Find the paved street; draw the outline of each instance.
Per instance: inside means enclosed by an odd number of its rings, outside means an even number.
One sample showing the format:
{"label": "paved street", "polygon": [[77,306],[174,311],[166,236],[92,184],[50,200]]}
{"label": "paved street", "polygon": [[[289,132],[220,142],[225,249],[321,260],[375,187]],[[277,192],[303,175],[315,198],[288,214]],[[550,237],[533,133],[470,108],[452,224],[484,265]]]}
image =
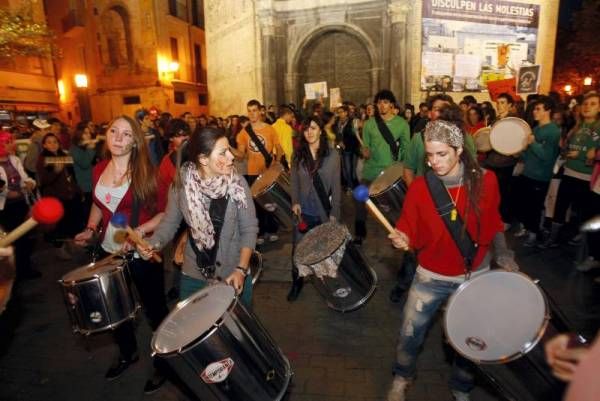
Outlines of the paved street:
{"label": "paved street", "polygon": [[[293,381],[286,399],[290,401],[381,401],[391,379],[390,368],[393,361],[399,308],[387,301],[394,274],[390,268],[397,265],[398,254],[389,246],[382,229],[369,222],[370,236],[362,248],[379,277],[378,290],[367,305],[355,312],[341,314],[328,309],[311,285],[307,285],[297,302],[290,304],[285,299],[289,285],[289,235],[283,235],[280,242],[264,247],[265,273],[254,289],[254,311],[290,360],[294,371]],[[55,258],[53,250],[44,246],[32,256],[44,277],[20,284],[8,310],[0,320],[0,400],[10,401],[83,400],[95,401],[146,400],[186,400],[191,399],[175,384],[169,383],[156,394],[145,396],[141,388],[152,370],[147,351],[142,353],[142,359],[114,382],[107,382],[103,375],[117,352],[110,335],[100,334],[86,339],[72,334],[57,281],[67,271],[82,264],[84,260],[60,261]],[[515,246],[519,263],[527,273],[537,278],[578,330],[589,335],[597,329],[600,304],[598,286],[592,279],[597,273],[580,274],[571,267],[574,248],[541,251]],[[439,321],[431,330],[419,361],[417,381],[409,392],[409,400],[437,401],[451,399],[446,383],[450,369],[445,357]],[[138,319],[138,339],[141,350],[147,350],[151,333],[143,317]],[[485,401],[499,399],[483,384],[474,391],[472,400]],[[351,215],[351,206],[346,204],[345,216]]]}

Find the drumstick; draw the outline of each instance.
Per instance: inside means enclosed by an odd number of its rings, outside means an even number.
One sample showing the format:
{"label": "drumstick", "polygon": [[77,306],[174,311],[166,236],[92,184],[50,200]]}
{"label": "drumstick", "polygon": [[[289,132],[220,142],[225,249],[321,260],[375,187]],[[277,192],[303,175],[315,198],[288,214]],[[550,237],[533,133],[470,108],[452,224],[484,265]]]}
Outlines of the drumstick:
{"label": "drumstick", "polygon": [[[353,191],[353,195],[356,200],[360,202],[364,202],[370,211],[376,218],[386,229],[390,234],[395,234],[396,232],[394,228],[369,197],[369,192],[368,188],[364,185],[358,185]],[[404,250],[409,250],[409,248],[405,246]]]}
{"label": "drumstick", "polygon": [[64,211],[63,205],[58,199],[51,197],[44,197],[37,201],[33,206],[31,212],[32,216],[0,240],[0,247],[5,247],[11,244],[32,229],[38,224],[53,224],[59,221],[63,217]]}
{"label": "drumstick", "polygon": [[[122,213],[115,213],[111,219],[111,222],[114,226],[125,229],[129,239],[137,245],[146,248],[152,248],[152,246],[145,241],[138,233],[127,224],[127,216]],[[162,258],[157,253],[153,253],[152,258],[157,262],[162,263]]]}

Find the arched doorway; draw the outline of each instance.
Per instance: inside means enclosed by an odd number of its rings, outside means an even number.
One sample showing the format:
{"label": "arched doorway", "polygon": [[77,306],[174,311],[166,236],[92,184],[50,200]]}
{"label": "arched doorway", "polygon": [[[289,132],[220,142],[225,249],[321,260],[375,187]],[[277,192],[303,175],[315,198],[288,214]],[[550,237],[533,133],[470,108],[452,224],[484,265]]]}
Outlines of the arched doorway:
{"label": "arched doorway", "polygon": [[133,50],[129,22],[129,15],[126,9],[121,6],[113,6],[105,11],[101,17],[102,34],[103,38],[102,54],[101,54],[104,65],[113,68],[118,68],[124,66],[129,66],[133,60]]}
{"label": "arched doorway", "polygon": [[297,61],[297,93],[300,99],[304,96],[304,83],[311,82],[326,81],[329,88],[340,87],[342,99],[359,104],[364,102],[372,95],[372,62],[371,57],[364,44],[357,36],[340,29],[335,29],[322,32],[311,39],[300,51]]}

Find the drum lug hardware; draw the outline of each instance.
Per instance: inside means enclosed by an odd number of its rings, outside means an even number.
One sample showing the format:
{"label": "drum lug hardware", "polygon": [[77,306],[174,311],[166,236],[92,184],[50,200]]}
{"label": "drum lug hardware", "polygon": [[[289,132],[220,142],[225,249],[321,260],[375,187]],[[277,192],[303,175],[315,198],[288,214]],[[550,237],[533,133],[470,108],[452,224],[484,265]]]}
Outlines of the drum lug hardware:
{"label": "drum lug hardware", "polygon": [[274,369],[272,369],[268,371],[266,375],[266,380],[269,381],[273,380],[275,376],[275,372]]}

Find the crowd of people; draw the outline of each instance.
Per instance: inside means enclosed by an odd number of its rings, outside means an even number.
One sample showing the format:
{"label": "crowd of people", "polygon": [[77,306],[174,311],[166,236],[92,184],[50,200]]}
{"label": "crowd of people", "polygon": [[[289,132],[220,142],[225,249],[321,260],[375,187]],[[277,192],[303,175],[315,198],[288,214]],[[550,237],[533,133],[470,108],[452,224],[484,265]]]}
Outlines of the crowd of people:
{"label": "crowd of people", "polygon": [[[330,111],[320,102],[265,107],[257,99],[247,102],[247,115],[222,117],[161,114],[140,109],[132,116],[118,116],[107,124],[79,123],[73,131],[57,119],[33,121],[28,135],[15,128],[0,132],[0,224],[9,231],[25,220],[36,194],[58,197],[67,212],[64,219],[44,235],[56,249],[56,257],[69,259],[71,239],[80,246],[99,240],[99,257],[122,252],[130,253],[129,267],[151,327],[155,330],[168,313],[165,295],[164,266],[152,258],[166,246],[183,247],[181,274],[172,289],[182,300],[215,280],[223,280],[234,287],[245,304],[251,305],[252,285],[248,274],[251,255],[257,245],[278,241],[278,222],[272,212],[253,202],[250,187],[264,171],[275,166],[290,172],[292,211],[299,223],[293,234],[294,249],[306,231],[330,220],[340,221],[343,195],[360,184],[369,185],[392,164],[403,163],[403,181],[408,188],[401,216],[389,238],[394,247],[405,250],[395,287],[389,295],[392,302],[404,302],[389,401],[404,400],[406,389],[414,377],[417,355],[436,312],[463,281],[488,271],[493,263],[512,272],[519,269],[504,235],[509,231],[526,246],[544,249],[570,242],[581,247],[575,266],[581,272],[600,267],[598,234],[579,235],[578,225],[600,212],[600,95],[592,92],[564,104],[556,93],[529,96],[525,102],[506,93],[498,95],[495,106],[466,95],[457,105],[450,95],[436,93],[417,106],[399,104],[391,90],[380,90],[371,103],[357,106],[347,101]],[[525,120],[532,130],[521,153],[508,156],[497,151],[478,148],[475,140],[480,130],[512,116]],[[112,381],[139,359],[133,324],[125,323],[113,331],[120,352],[105,377]],[[456,400],[465,400],[474,384],[470,363],[457,355],[450,385]],[[18,279],[38,278],[41,273],[31,266],[32,240],[25,236],[14,244]],[[114,234],[119,228],[111,219],[119,212],[145,241],[145,245],[117,242]],[[368,236],[365,204],[355,201],[353,242],[360,247]],[[165,381],[164,367],[157,359],[153,376],[146,384],[145,392],[155,392]],[[291,303],[299,297],[304,282],[292,262],[292,284],[287,298]],[[18,158],[14,141],[25,134],[30,138],[29,149]],[[450,227],[459,227],[464,234],[459,241]],[[442,215],[439,204],[451,206]]]}

